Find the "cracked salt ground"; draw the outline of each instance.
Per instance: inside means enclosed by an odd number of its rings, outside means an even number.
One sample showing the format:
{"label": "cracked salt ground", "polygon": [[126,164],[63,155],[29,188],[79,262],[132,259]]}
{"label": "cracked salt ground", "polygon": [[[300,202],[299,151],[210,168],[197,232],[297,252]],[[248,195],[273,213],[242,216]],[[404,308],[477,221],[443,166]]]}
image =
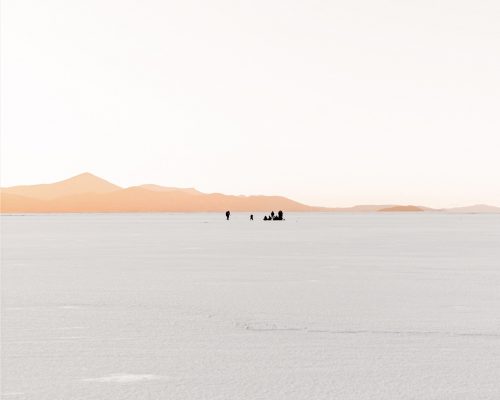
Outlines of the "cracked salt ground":
{"label": "cracked salt ground", "polygon": [[229,223],[216,214],[122,214],[13,216],[2,220],[2,398],[43,400],[64,399],[268,399],[417,399],[500,399],[500,215],[394,214],[290,214],[283,224],[249,223],[246,215],[234,213]]}

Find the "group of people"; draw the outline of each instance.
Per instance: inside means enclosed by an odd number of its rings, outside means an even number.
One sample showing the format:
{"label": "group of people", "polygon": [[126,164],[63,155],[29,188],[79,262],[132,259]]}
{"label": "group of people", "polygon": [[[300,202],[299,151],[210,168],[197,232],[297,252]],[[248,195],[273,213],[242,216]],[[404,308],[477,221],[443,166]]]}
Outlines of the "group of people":
{"label": "group of people", "polygon": [[[273,210],[269,216],[265,215],[263,219],[264,221],[279,220],[284,220],[283,215],[283,211],[280,210],[276,215]],[[226,211],[225,215],[227,220],[229,220],[230,216],[230,211]],[[254,221],[254,217],[252,213],[250,216],[250,220]]]}
{"label": "group of people", "polygon": [[280,210],[276,216],[273,210],[270,215],[271,216],[264,216],[264,220],[266,221],[277,220],[283,220],[283,211]]}

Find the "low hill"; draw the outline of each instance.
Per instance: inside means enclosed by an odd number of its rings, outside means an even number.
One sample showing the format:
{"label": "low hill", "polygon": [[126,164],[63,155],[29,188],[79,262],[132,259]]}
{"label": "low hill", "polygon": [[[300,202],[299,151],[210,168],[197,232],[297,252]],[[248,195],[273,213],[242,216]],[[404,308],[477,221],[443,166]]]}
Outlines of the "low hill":
{"label": "low hill", "polygon": [[0,211],[3,213],[24,213],[26,212],[31,213],[44,212],[48,207],[47,202],[43,200],[37,199],[21,196],[14,194],[6,193],[2,190],[0,197]]}
{"label": "low hill", "polygon": [[166,187],[158,185],[152,184],[144,184],[137,187],[142,188],[148,190],[154,191],[165,192],[174,192],[172,191],[182,192],[194,195],[199,195],[204,194],[193,188],[184,188]]}
{"label": "low hill", "polygon": [[341,207],[332,209],[332,211],[343,212],[372,212],[379,211],[386,208],[394,207],[396,205],[392,204],[387,204],[385,205],[358,205],[350,207]]}
{"label": "low hill", "polygon": [[500,213],[500,207],[491,206],[482,204],[477,204],[479,205],[475,205],[463,207],[458,207],[446,209],[443,211],[454,213]]}
{"label": "low hill", "polygon": [[405,206],[396,206],[385,208],[379,210],[377,211],[384,212],[421,212],[425,210],[423,208],[411,205],[407,205]]}

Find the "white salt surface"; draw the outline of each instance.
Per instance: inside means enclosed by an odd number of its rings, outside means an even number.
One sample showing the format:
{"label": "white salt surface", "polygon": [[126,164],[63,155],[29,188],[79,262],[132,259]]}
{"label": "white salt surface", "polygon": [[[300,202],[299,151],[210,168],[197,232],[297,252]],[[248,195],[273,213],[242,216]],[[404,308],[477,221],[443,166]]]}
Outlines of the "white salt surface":
{"label": "white salt surface", "polygon": [[440,399],[500,399],[500,215],[385,214],[287,214],[284,222],[248,221],[248,214],[235,214],[228,223],[222,214],[159,214],[31,215],[2,217],[2,314],[1,383],[2,397],[16,399],[343,399]]}
{"label": "white salt surface", "polygon": [[123,383],[130,383],[140,381],[146,381],[151,380],[162,379],[163,378],[158,376],[145,374],[141,375],[123,374],[112,374],[112,375],[99,378],[94,378],[84,379],[84,381],[108,383],[108,382]]}

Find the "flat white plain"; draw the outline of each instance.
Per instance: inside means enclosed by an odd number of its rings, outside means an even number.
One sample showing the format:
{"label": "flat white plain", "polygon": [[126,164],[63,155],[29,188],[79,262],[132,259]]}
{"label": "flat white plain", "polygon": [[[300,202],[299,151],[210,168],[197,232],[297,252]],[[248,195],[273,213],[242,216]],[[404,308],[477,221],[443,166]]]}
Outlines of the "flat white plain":
{"label": "flat white plain", "polygon": [[16,399],[335,399],[500,399],[500,215],[419,213],[413,214],[356,214],[306,213],[286,214],[286,222],[263,222],[258,214],[252,223],[246,214],[237,213],[227,222],[222,214],[98,214],[2,216],[2,397]]}

